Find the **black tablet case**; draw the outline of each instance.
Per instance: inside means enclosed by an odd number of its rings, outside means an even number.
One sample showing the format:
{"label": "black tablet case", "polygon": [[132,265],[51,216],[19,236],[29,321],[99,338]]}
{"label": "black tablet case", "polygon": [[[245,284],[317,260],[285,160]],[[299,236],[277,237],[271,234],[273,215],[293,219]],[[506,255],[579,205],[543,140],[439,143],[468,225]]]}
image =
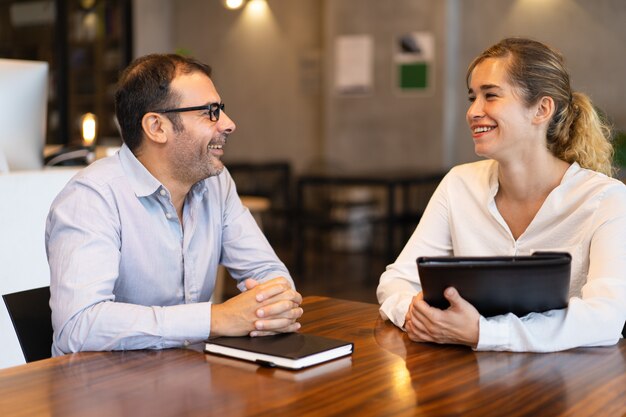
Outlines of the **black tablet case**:
{"label": "black tablet case", "polygon": [[511,312],[520,317],[532,312],[540,312],[567,307],[571,265],[571,254],[562,252],[538,252],[530,256],[494,257],[418,257],[417,264],[425,301],[432,306],[444,309],[450,305],[443,295],[443,291],[450,286],[455,287],[463,298],[475,306],[481,315],[488,317]]}

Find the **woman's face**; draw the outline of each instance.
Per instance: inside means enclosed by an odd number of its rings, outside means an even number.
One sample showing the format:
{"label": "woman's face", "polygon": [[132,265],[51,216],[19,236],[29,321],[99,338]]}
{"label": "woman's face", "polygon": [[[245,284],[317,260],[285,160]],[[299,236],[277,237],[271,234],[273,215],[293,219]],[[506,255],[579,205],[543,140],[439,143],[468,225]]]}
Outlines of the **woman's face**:
{"label": "woman's face", "polygon": [[474,142],[476,154],[482,156],[498,160],[504,160],[508,158],[519,158],[525,147],[534,146],[535,141],[531,140],[534,133],[532,121],[534,109],[526,106],[515,87],[509,84],[507,76],[507,58],[488,58],[477,65],[473,70],[470,77],[468,95],[470,104],[466,117]]}

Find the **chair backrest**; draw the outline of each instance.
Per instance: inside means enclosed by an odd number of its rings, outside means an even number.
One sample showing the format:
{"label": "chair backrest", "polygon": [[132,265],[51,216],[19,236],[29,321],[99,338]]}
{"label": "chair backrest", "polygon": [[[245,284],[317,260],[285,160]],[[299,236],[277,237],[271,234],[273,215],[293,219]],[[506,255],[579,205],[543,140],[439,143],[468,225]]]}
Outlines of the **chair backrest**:
{"label": "chair backrest", "polygon": [[27,362],[30,362],[51,357],[51,351],[53,331],[51,320],[51,310],[49,305],[50,293],[50,287],[43,287],[10,294],[6,294],[2,296],[17,335],[22,351]]}

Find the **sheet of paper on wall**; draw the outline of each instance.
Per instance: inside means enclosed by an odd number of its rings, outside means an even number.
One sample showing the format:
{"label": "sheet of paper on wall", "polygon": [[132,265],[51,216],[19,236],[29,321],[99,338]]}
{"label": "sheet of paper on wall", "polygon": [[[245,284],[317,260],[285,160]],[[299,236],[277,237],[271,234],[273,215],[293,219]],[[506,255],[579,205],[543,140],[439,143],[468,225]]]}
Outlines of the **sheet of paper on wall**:
{"label": "sheet of paper on wall", "polygon": [[335,90],[338,94],[345,95],[358,95],[367,94],[372,91],[373,79],[373,41],[371,36],[367,35],[347,35],[337,37],[335,44]]}

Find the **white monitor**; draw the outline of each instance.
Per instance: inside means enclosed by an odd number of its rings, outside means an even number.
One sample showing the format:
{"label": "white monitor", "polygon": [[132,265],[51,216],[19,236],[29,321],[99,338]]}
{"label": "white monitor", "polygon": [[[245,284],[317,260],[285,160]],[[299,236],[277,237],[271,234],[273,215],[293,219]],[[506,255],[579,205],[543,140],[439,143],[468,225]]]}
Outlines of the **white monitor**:
{"label": "white monitor", "polygon": [[10,171],[18,170],[39,169],[43,166],[43,151],[46,133],[48,80],[48,62],[7,59],[0,59],[0,155],[3,155]]}

